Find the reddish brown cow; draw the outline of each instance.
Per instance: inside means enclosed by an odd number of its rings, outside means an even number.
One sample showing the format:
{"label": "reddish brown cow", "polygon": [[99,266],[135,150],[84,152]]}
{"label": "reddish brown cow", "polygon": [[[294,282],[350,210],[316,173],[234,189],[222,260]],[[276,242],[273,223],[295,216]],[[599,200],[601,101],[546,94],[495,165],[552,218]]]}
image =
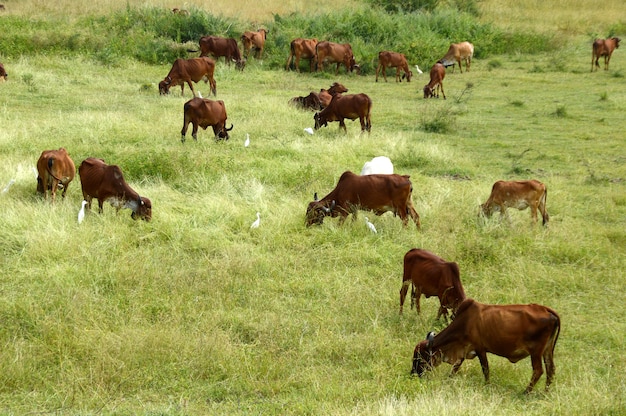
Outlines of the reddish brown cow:
{"label": "reddish brown cow", "polygon": [[344,120],[346,118],[352,120],[359,118],[361,126],[361,131],[371,131],[371,115],[372,101],[368,95],[362,94],[354,94],[344,95],[338,94],[334,96],[328,106],[314,115],[315,127],[316,130],[327,125],[328,122],[339,121],[341,130],[342,128],[347,134],[347,129]]}
{"label": "reddish brown cow", "polygon": [[286,69],[288,71],[295,56],[294,64],[296,72],[300,72],[299,63],[301,58],[309,60],[310,72],[313,72],[314,63],[315,63],[317,39],[312,39],[296,38],[290,44],[290,53],[286,65]]}
{"label": "reddish brown cow", "polygon": [[215,61],[207,57],[198,57],[200,58],[182,59],[178,59],[174,62],[170,71],[166,77],[159,84],[159,90],[161,95],[168,94],[170,88],[177,85],[181,85],[181,96],[184,95],[184,88],[185,82],[188,84],[194,96],[198,96],[192,82],[196,83],[202,80],[210,83],[211,92],[216,96],[216,82],[214,78],[215,65]]}
{"label": "reddish brown cow", "polygon": [[452,312],[452,319],[459,305],[466,297],[460,278],[459,266],[454,262],[448,262],[431,252],[421,249],[411,249],[404,255],[404,266],[403,281],[400,293],[400,314],[402,314],[404,302],[410,283],[417,292],[412,293],[411,303],[415,300],[417,313],[420,314],[420,298],[422,294],[426,297],[437,296],[440,302],[440,306],[437,316],[437,320],[442,314],[446,320],[449,308]]}
{"label": "reddish brown cow", "polygon": [[267,35],[269,31],[265,29],[260,29],[256,32],[247,31],[242,34],[241,39],[243,45],[244,53],[245,57],[248,58],[251,49],[255,49],[256,51],[255,57],[258,59],[262,58],[263,50]]}
{"label": "reddish brown cow", "polygon": [[[402,79],[406,77],[408,83],[411,81],[412,73],[409,69],[407,60],[405,55],[400,53],[388,51],[381,51],[379,54],[379,64],[376,71],[376,82],[378,82],[378,75],[382,68],[383,79],[387,82],[386,71],[387,67],[396,68],[396,82],[401,82]],[[400,71],[404,70],[404,75],[400,79]]]}
{"label": "reddish brown cow", "polygon": [[445,77],[445,68],[442,64],[438,62],[431,68],[430,73],[430,82],[424,86],[424,98],[435,97],[439,98],[439,90],[440,88],[444,99],[446,99],[442,81]]}
{"label": "reddish brown cow", "polygon": [[140,218],[147,221],[151,221],[152,209],[151,201],[147,197],[142,197],[136,192],[125,182],[121,169],[115,165],[108,165],[102,159],[92,158],[87,158],[81,164],[78,169],[84,198],[87,202],[87,208],[91,210],[91,203],[93,198],[98,199],[99,211],[101,214],[103,210],[103,202],[108,202],[118,211],[122,208],[128,208],[132,210],[131,218],[135,219]]}
{"label": "reddish brown cow", "polygon": [[341,176],[334,190],[321,200],[317,200],[317,193],[314,197],[314,201],[308,205],[306,215],[306,225],[322,224],[325,216],[335,217],[340,216],[340,225],[344,222],[348,215],[352,214],[355,220],[359,209],[373,211],[377,216],[389,211],[401,217],[403,225],[407,227],[409,215],[413,220],[419,230],[420,226],[420,219],[418,214],[415,210],[412,201],[412,184],[408,175],[386,174],[377,174],[362,176],[346,171]]}
{"label": "reddish brown cow", "polygon": [[311,92],[308,96],[304,97],[301,96],[293,98],[289,100],[290,104],[302,109],[308,109],[318,111],[323,109],[328,106],[334,95],[341,94],[348,91],[346,87],[339,83],[335,82],[330,87],[328,90],[321,88],[319,93]]}
{"label": "reddish brown cow", "polygon": [[2,63],[0,63],[0,80],[2,81],[6,81],[8,76],[8,75]]}
{"label": "reddish brown cow", "polygon": [[469,42],[465,41],[457,44],[452,43],[444,57],[437,62],[444,64],[445,67],[452,66],[454,71],[454,66],[457,62],[462,74],[462,61],[465,61],[466,65],[466,71],[469,72],[470,66],[474,51],[474,46]]}
{"label": "reddish brown cow", "polygon": [[76,170],[75,165],[64,147],[57,150],[46,150],[42,152],[38,160],[37,165],[38,176],[37,179],[37,192],[44,194],[44,198],[47,199],[49,189],[52,195],[52,202],[55,201],[56,192],[58,187],[63,188],[62,196],[64,199],[70,182],[74,179]]}
{"label": "reddish brown cow", "polygon": [[515,208],[519,210],[523,210],[530,207],[533,223],[537,223],[537,209],[541,213],[544,226],[549,220],[549,215],[546,210],[547,193],[547,189],[545,185],[539,181],[535,180],[521,181],[503,181],[501,180],[494,183],[491,193],[487,201],[480,206],[480,213],[488,217],[492,215],[494,211],[500,211],[501,217],[508,217],[507,208]]}
{"label": "reddish brown cow", "polygon": [[328,90],[324,89],[321,89],[319,95],[318,95],[321,106],[321,110],[322,109],[328,106],[332,100],[334,96],[343,94],[349,90],[343,85],[335,81]]}
{"label": "reddish brown cow", "polygon": [[222,100],[215,101],[196,97],[186,102],[184,106],[184,124],[181,133],[181,141],[185,143],[185,138],[189,123],[193,124],[192,135],[193,139],[197,142],[197,137],[198,125],[204,129],[210,126],[213,128],[215,140],[223,139],[228,140],[230,135],[227,133],[233,129],[233,124],[230,128],[226,128],[226,124],[227,116],[225,106]]}
{"label": "reddish brown cow", "polygon": [[[200,38],[199,42],[200,50],[200,57],[211,55],[217,60],[221,57],[224,57],[226,63],[230,65],[232,61],[236,63],[236,68],[243,71],[246,61],[243,59],[237,43],[236,39],[232,38],[227,38],[216,36],[205,36]],[[192,50],[188,50],[191,52],[196,52]]]}
{"label": "reddish brown cow", "polygon": [[543,373],[542,358],[547,372],[546,390],[551,383],[555,372],[553,357],[555,347],[560,331],[560,317],[555,311],[548,307],[535,304],[523,305],[488,305],[479,303],[471,299],[467,299],[459,306],[455,319],[440,334],[429,333],[426,340],[422,341],[416,345],[413,356],[412,374],[422,375],[443,362],[453,365],[452,374],[456,373],[465,359],[479,358],[486,383],[490,380],[487,352],[506,358],[514,364],[530,355],[533,371],[530,382],[525,392],[529,394]]}
{"label": "reddish brown cow", "polygon": [[317,71],[322,71],[325,62],[332,63],[336,63],[336,74],[337,76],[339,68],[342,63],[345,65],[347,72],[351,72],[356,69],[359,70],[360,68],[356,63],[350,43],[340,44],[326,41],[322,41],[316,45],[317,65]]}
{"label": "reddish brown cow", "polygon": [[598,61],[600,57],[604,57],[604,69],[608,70],[609,66],[609,62],[612,54],[615,49],[619,47],[619,43],[621,39],[617,37],[606,39],[595,39],[595,40],[592,46],[592,54],[591,71],[594,72],[594,58],[596,70],[600,67]]}

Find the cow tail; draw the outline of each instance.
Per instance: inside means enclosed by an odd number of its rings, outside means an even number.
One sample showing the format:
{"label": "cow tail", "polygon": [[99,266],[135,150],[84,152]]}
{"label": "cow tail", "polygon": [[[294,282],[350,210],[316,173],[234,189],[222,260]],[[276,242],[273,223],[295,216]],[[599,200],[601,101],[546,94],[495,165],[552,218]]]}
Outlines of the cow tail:
{"label": "cow tail", "polygon": [[47,168],[48,174],[58,181],[61,182],[61,179],[54,175],[52,168],[54,163],[54,159],[53,157],[49,157],[47,163]]}
{"label": "cow tail", "polygon": [[551,349],[551,354],[553,355],[557,340],[558,340],[560,333],[560,329],[561,325],[560,318],[556,311],[553,310],[549,308],[547,308],[549,313],[554,316],[555,320],[556,318],[556,323],[552,332],[550,339],[550,344],[552,344],[548,347]]}
{"label": "cow tail", "polygon": [[546,224],[549,220],[549,215],[547,211],[547,194],[548,190],[546,186],[544,194],[542,198],[542,209],[543,225],[547,225]]}

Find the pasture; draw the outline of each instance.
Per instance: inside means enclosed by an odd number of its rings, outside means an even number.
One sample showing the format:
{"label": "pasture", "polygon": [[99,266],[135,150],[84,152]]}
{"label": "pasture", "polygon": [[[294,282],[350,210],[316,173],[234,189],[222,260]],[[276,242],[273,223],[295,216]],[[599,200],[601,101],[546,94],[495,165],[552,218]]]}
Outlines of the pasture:
{"label": "pasture", "polygon": [[[0,197],[0,414],[191,414],[465,415],[626,414],[624,271],[626,264],[626,156],[623,129],[626,106],[626,56],[622,47],[613,54],[610,71],[589,72],[591,49],[587,36],[574,35],[566,45],[552,54],[509,54],[473,60],[470,73],[448,72],[444,80],[447,99],[422,99],[427,72],[407,83],[374,82],[374,75],[294,73],[269,68],[251,59],[243,73],[219,63],[216,68],[217,98],[224,101],[233,130],[229,142],[214,142],[210,128],[180,144],[184,102],[191,98],[190,89],[173,88],[170,96],[159,96],[157,86],[171,65],[149,65],[128,59],[103,67],[86,58],[37,54],[2,60],[10,76],[0,87],[0,188],[16,180]],[[467,360],[454,378],[447,377],[451,367],[445,363],[423,379],[409,377],[413,347],[430,331],[445,327],[435,319],[439,301],[423,298],[420,317],[405,304],[404,316],[398,315],[403,255],[413,247],[422,247],[459,264],[466,295],[484,303],[541,303],[557,310],[563,325],[555,353],[556,377],[550,391],[544,392],[545,374],[529,396],[522,394],[532,372],[529,358],[515,364],[490,354],[491,382],[485,386],[478,360]],[[304,227],[304,213],[315,192],[326,196],[346,169],[359,173],[363,163],[378,155],[390,156],[397,173],[412,175],[414,204],[423,221],[421,232],[388,214],[377,216],[364,213],[340,226],[331,218],[318,227]],[[82,225],[76,222],[82,198],[78,176],[54,206],[37,195],[33,168],[42,150],[66,147],[77,166],[90,155],[120,166],[132,188],[153,200],[152,222],[132,221],[129,210],[88,213]],[[359,121],[347,122],[347,135],[334,122],[310,135],[302,130],[313,125],[313,114],[286,105],[290,98],[328,87],[336,81],[373,99],[371,134],[360,134]],[[529,211],[510,211],[511,223],[476,218],[496,179],[533,179],[546,183],[549,227],[531,226]],[[379,232],[373,235],[366,226],[367,215]],[[208,98],[208,85],[199,82],[196,87]],[[260,211],[260,227],[249,229]],[[251,146],[243,147],[248,132]]]}

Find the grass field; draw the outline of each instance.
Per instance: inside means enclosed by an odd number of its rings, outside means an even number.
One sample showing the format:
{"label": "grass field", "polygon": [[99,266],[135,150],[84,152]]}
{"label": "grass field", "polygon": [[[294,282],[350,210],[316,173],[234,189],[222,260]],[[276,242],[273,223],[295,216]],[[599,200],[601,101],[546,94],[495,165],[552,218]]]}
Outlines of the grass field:
{"label": "grass field", "polygon": [[[250,61],[243,74],[219,63],[216,72],[218,98],[224,100],[233,129],[229,143],[215,143],[209,130],[181,145],[182,107],[190,93],[159,97],[156,86],[170,66],[149,66],[127,59],[111,69],[88,60],[32,54],[2,62],[9,68],[10,81],[0,84],[0,188],[14,178],[15,182],[0,198],[0,413],[117,414],[182,415],[186,414],[471,415],[620,415],[626,413],[624,278],[626,235],[626,157],[622,127],[626,100],[626,59],[621,48],[614,53],[610,71],[589,72],[590,53],[587,38],[576,34],[571,42],[552,55],[503,55],[475,61],[470,73],[448,73],[444,82],[447,100],[422,100],[425,73],[409,83],[374,82],[374,76],[312,74],[267,70],[261,62]],[[562,333],[556,348],[556,379],[549,393],[543,391],[545,376],[531,395],[521,394],[532,374],[529,359],[514,364],[490,355],[491,383],[485,386],[478,360],[467,361],[455,377],[447,377],[451,367],[445,364],[423,379],[409,377],[413,347],[430,331],[445,327],[436,321],[437,299],[422,300],[422,316],[407,308],[398,316],[403,256],[412,247],[423,247],[459,264],[467,295],[485,303],[541,303],[556,309],[562,318]],[[360,171],[364,162],[379,154],[391,157],[397,172],[412,175],[415,207],[422,217],[423,229],[403,228],[397,217],[368,215],[379,231],[375,236],[365,227],[364,214],[342,226],[329,219],[320,227],[304,227],[304,212],[315,191],[325,196],[345,170]],[[153,201],[153,222],[132,221],[130,213],[105,206],[103,214],[90,213],[80,226],[76,219],[82,198],[78,176],[70,185],[67,198],[52,205],[38,196],[32,168],[42,150],[66,146],[76,164],[91,155],[120,166],[133,188]],[[360,136],[358,122],[348,123],[346,135],[333,123],[310,136],[302,131],[313,124],[313,114],[290,108],[287,99],[329,86],[334,80],[373,97],[373,132]],[[537,178],[548,186],[549,227],[531,226],[529,211],[511,212],[511,223],[476,218],[478,204],[485,201],[494,180]],[[259,211],[262,225],[255,231],[248,228]],[[242,146],[247,132],[251,138],[250,148]],[[208,89],[203,82],[197,88],[207,97]]]}

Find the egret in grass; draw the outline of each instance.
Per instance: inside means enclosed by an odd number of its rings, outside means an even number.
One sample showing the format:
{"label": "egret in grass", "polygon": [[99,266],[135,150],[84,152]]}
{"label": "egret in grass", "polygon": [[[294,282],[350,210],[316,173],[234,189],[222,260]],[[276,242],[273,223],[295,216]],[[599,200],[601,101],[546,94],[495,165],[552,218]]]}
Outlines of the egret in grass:
{"label": "egret in grass", "polygon": [[251,225],[250,227],[251,229],[255,229],[259,227],[260,223],[260,212],[257,212],[256,214],[257,218]]}
{"label": "egret in grass", "polygon": [[250,143],[250,137],[248,133],[246,133],[246,139],[244,143],[244,147],[249,147]]}
{"label": "egret in grass", "polygon": [[87,201],[83,199],[81,208],[78,213],[78,223],[81,224],[84,219],[85,215],[85,206],[87,205]]}
{"label": "egret in grass", "polygon": [[311,135],[315,134],[314,133],[314,130],[310,127],[308,127],[304,129],[305,132]]}
{"label": "egret in grass", "polygon": [[2,191],[2,194],[7,193],[11,186],[15,183],[15,179],[11,179]]}
{"label": "egret in grass", "polygon": [[370,231],[376,234],[377,232],[376,228],[375,228],[374,224],[369,221],[368,217],[365,217],[366,224]]}
{"label": "egret in grass", "polygon": [[37,169],[35,167],[31,167],[35,177],[36,179],[39,175]]}
{"label": "egret in grass", "polygon": [[424,73],[423,72],[419,67],[417,64],[415,66],[418,73],[420,74]]}

